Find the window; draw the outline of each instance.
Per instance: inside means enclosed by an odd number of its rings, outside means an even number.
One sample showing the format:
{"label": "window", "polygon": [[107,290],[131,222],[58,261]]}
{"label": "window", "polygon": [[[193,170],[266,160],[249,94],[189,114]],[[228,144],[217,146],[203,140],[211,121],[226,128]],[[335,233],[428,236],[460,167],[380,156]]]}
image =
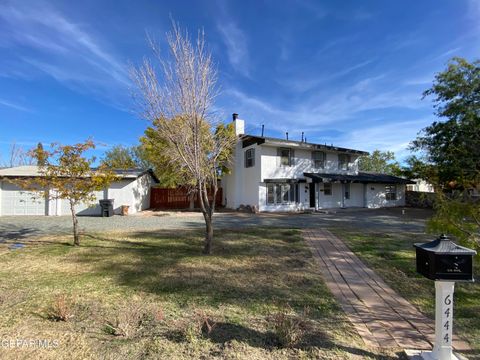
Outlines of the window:
{"label": "window", "polygon": [[338,169],[341,170],[348,170],[349,165],[350,161],[350,155],[346,154],[339,154],[338,157]]}
{"label": "window", "polygon": [[314,168],[319,169],[323,169],[325,164],[325,153],[321,151],[314,151],[313,153],[312,151],[312,156],[313,164]]}
{"label": "window", "polygon": [[347,183],[345,184],[344,185],[344,198],[346,199],[350,199],[350,185],[351,184]]}
{"label": "window", "polygon": [[328,196],[332,195],[332,184],[330,183],[325,183],[323,184],[324,186],[324,195]]}
{"label": "window", "polygon": [[252,167],[256,166],[255,165],[255,149],[252,148],[245,151],[245,168]]}
{"label": "window", "polygon": [[386,200],[395,200],[397,199],[396,194],[396,185],[387,185],[385,186]]}
{"label": "window", "polygon": [[271,205],[278,204],[287,204],[292,203],[299,202],[299,188],[298,184],[294,184],[278,183],[279,184],[267,183],[267,204]]}
{"label": "window", "polygon": [[274,184],[267,184],[267,204],[274,204],[275,202],[274,192],[275,188]]}
{"label": "window", "polygon": [[291,166],[292,164],[292,150],[288,148],[280,148],[279,151],[280,161],[280,165],[283,166]]}

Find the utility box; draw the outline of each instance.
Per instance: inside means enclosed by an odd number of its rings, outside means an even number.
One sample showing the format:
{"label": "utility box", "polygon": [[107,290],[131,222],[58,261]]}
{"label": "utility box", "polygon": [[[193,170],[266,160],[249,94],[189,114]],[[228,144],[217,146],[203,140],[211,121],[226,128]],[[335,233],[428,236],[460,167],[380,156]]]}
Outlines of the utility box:
{"label": "utility box", "polygon": [[113,204],[114,200],[112,199],[106,199],[104,200],[99,200],[100,205],[101,209],[101,216],[104,217],[110,217],[114,215]]}
{"label": "utility box", "polygon": [[413,244],[416,249],[416,268],[417,272],[429,279],[434,280],[461,281],[466,282],[470,282],[474,281],[473,274],[473,257],[477,252],[456,244],[445,235],[443,234],[433,242]]}

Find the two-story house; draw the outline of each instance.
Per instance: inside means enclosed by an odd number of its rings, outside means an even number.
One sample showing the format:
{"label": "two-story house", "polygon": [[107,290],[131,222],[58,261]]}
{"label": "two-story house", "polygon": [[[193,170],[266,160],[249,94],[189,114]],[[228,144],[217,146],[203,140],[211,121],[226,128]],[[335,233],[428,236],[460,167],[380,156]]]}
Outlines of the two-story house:
{"label": "two-story house", "polygon": [[311,209],[361,207],[374,208],[394,206],[403,206],[405,202],[405,185],[412,182],[403,178],[382,174],[358,172],[358,157],[369,154],[363,151],[320,144],[244,134],[245,124],[235,113],[233,119],[238,140],[235,148],[234,159],[231,174],[225,176],[222,180],[224,206],[235,209],[242,205],[254,206],[260,211],[297,211]]}

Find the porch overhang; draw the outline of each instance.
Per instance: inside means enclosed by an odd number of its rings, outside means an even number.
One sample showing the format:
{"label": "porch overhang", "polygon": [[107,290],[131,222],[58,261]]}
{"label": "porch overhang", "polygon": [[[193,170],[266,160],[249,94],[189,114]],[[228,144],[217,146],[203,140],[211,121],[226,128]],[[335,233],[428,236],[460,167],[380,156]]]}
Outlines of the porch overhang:
{"label": "porch overhang", "polygon": [[323,182],[352,183],[365,183],[408,184],[414,184],[415,182],[403,178],[390,175],[360,172],[356,175],[337,174],[317,173],[304,173],[305,177],[312,179],[312,182],[317,183]]}
{"label": "porch overhang", "polygon": [[294,183],[292,184],[299,183],[305,183],[306,181],[306,179],[301,179],[283,178],[279,178],[275,179],[264,179],[263,182],[266,183]]}

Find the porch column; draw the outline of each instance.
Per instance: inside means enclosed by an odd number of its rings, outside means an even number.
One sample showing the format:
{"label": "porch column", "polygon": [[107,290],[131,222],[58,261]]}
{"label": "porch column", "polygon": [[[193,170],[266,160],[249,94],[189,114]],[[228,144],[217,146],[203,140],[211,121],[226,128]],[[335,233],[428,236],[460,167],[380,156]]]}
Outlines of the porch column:
{"label": "porch column", "polygon": [[368,207],[367,198],[367,185],[368,185],[367,183],[363,183],[363,207],[366,208]]}
{"label": "porch column", "polygon": [[341,203],[341,208],[345,208],[345,183],[343,182],[341,182],[341,189],[342,193],[341,200],[342,198]]}

